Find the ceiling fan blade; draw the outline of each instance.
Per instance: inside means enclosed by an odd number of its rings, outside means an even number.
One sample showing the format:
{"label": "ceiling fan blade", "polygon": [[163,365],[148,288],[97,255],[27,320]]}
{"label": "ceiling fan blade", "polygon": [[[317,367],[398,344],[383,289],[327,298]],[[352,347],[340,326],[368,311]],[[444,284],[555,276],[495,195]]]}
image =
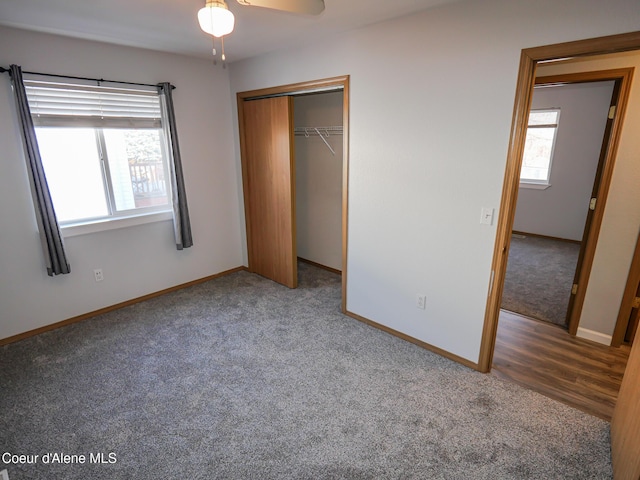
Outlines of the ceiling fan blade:
{"label": "ceiling fan blade", "polygon": [[313,15],[317,15],[323,12],[325,8],[324,0],[236,0],[241,5],[261,7],[295,13]]}

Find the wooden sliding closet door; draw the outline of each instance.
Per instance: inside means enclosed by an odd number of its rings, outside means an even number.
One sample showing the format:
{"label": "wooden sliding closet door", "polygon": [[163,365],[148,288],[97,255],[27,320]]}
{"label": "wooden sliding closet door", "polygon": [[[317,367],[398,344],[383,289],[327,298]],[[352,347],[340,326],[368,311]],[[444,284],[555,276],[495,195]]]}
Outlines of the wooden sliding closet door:
{"label": "wooden sliding closet door", "polygon": [[295,225],[295,182],[293,130],[293,104],[292,97],[277,97],[243,101],[241,132],[244,191],[249,270],[292,288],[297,288],[297,275]]}

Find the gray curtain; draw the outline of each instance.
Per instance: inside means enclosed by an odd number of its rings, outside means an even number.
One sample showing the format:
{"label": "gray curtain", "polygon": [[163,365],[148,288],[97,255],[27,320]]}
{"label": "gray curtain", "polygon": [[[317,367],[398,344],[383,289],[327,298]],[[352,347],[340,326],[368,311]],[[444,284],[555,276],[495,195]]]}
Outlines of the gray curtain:
{"label": "gray curtain", "polygon": [[158,89],[161,97],[161,102],[164,113],[163,118],[167,120],[163,123],[163,127],[171,152],[169,164],[171,172],[172,198],[175,236],[177,249],[181,250],[184,248],[192,247],[193,243],[185,188],[176,126],[174,109],[172,97],[172,88],[171,84],[165,82],[158,85]]}
{"label": "gray curtain", "polygon": [[23,135],[26,160],[31,184],[36,216],[48,275],[51,276],[70,273],[70,267],[65,254],[63,241],[51,198],[42,163],[34,127],[23,82],[21,66],[11,65],[10,74],[21,128]]}

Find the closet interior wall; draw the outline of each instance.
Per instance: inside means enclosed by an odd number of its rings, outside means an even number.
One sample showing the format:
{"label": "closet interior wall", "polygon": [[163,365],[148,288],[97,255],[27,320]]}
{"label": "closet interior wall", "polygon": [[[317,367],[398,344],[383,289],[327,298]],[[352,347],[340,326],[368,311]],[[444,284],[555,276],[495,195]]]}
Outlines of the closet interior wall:
{"label": "closet interior wall", "polygon": [[[342,270],[342,180],[343,158],[343,138],[341,132],[323,131],[321,127],[331,127],[342,126],[343,112],[343,91],[294,96],[294,123],[296,128],[309,127],[309,135],[296,133],[295,141],[297,257],[337,270]],[[321,136],[313,128],[318,128]]]}

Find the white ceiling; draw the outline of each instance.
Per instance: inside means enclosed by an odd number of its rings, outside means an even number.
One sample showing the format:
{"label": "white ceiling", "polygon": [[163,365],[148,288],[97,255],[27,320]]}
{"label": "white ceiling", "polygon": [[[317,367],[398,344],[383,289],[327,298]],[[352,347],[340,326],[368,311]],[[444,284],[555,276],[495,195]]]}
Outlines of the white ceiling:
{"label": "white ceiling", "polygon": [[[201,31],[196,20],[197,11],[204,5],[205,0],[0,0],[0,25],[9,26],[119,44],[203,57],[211,56],[211,37]],[[234,32],[224,39],[228,61],[232,62],[296,44],[316,41],[331,35],[367,25],[417,12],[428,8],[459,0],[325,0],[326,10],[319,16],[296,15],[257,7],[240,6],[235,0],[228,0],[229,9],[236,15],[236,27]]]}

